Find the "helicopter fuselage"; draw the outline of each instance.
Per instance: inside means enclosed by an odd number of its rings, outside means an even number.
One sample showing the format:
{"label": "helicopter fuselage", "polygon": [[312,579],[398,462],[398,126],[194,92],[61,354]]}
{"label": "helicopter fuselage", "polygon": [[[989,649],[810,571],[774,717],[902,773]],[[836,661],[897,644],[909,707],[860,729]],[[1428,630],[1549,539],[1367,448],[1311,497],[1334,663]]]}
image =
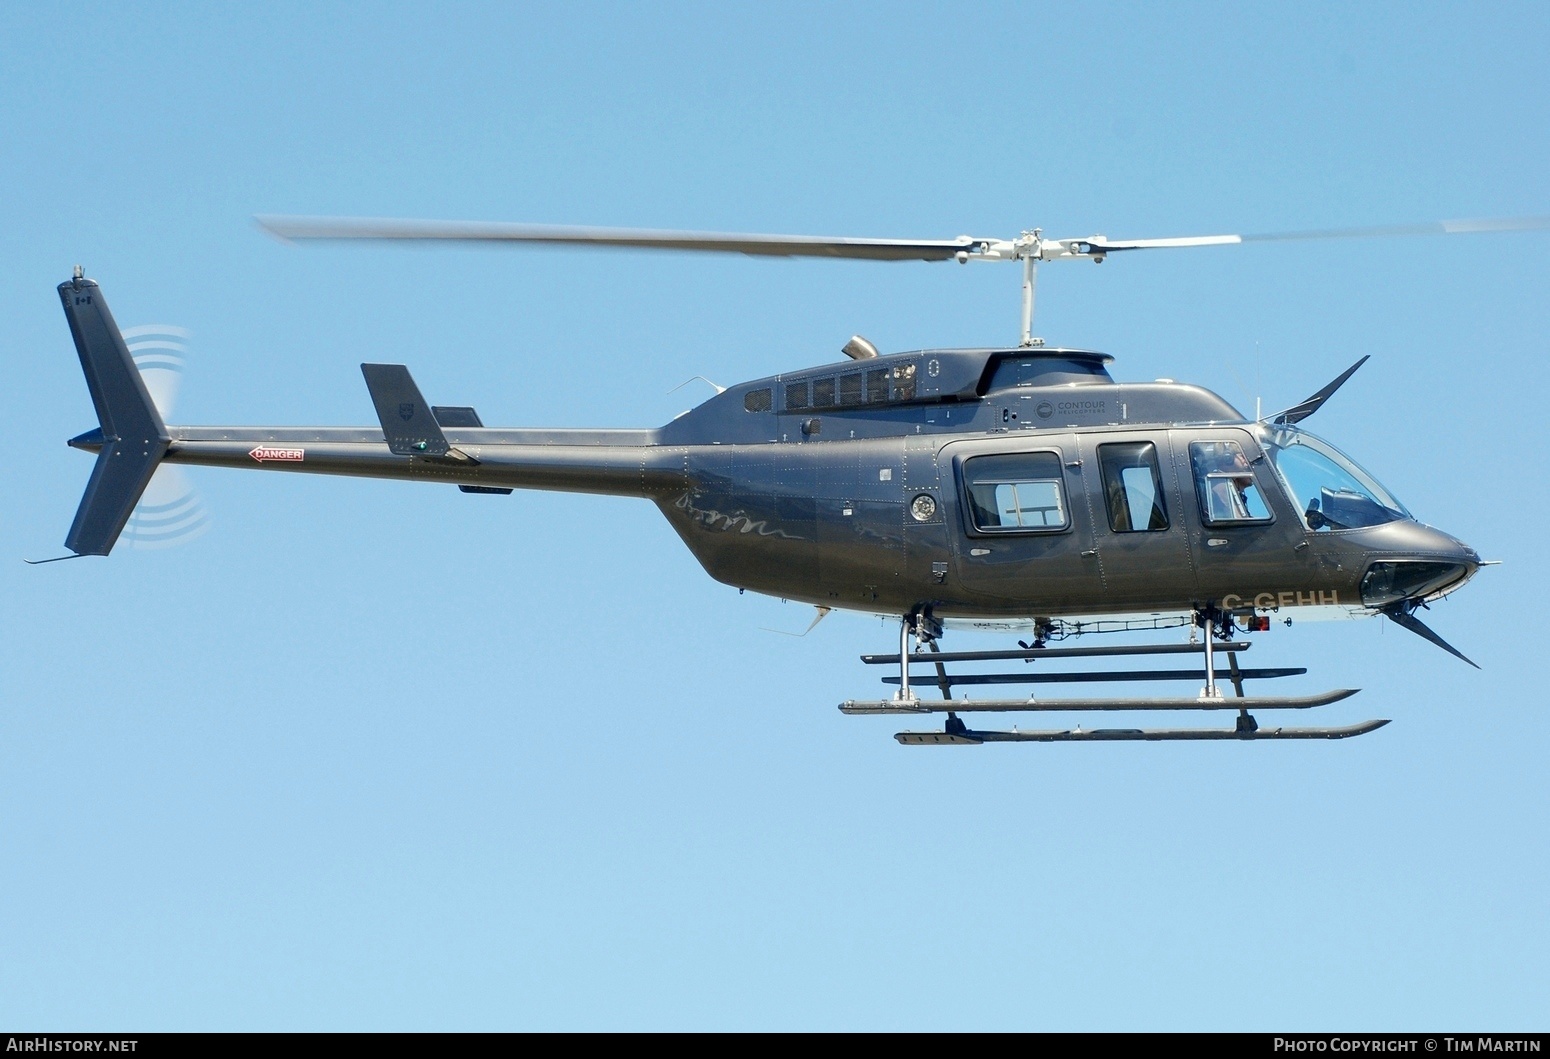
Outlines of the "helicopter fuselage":
{"label": "helicopter fuselage", "polygon": [[[1305,439],[1245,418],[1214,392],[1173,382],[1115,383],[1103,355],[1073,350],[990,349],[909,352],[784,374],[732,387],[656,430],[520,430],[482,428],[472,408],[436,408],[447,452],[428,456],[392,450],[388,412],[383,427],[166,427],[168,462],[447,482],[474,492],[535,488],[644,497],[656,504],[711,577],[729,585],[824,607],[986,620],[1215,609],[1241,613],[1327,605],[1374,610],[1397,601],[1435,598],[1463,584],[1479,566],[1479,555],[1456,539],[1415,521],[1360,470],[1315,438],[1296,454],[1302,498],[1270,454]],[[99,430],[71,442],[95,452],[103,446]]]}
{"label": "helicopter fuselage", "polygon": [[[664,433],[690,437],[701,431],[727,436],[738,417],[760,436],[684,448],[681,487],[656,502],[709,573],[722,582],[823,606],[897,613],[928,607],[942,618],[1021,617],[1187,610],[1208,606],[1238,612],[1312,606],[1383,607],[1400,595],[1434,597],[1461,585],[1479,566],[1473,549],[1404,515],[1369,525],[1345,525],[1305,512],[1266,453],[1267,430],[1206,389],[1172,382],[1114,383],[1102,356],[1077,350],[927,350],[801,372],[734,387],[681,418]],[[1202,452],[1240,452],[1237,485],[1258,497],[1255,511],[1213,510],[1213,474],[1203,473]],[[868,400],[886,377],[896,402]]]}

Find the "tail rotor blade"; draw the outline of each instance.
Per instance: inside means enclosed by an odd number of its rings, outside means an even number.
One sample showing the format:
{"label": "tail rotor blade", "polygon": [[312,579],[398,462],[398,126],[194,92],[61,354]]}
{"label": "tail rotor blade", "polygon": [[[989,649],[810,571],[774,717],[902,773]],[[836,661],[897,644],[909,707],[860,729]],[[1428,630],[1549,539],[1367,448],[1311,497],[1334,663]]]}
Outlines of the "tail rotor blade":
{"label": "tail rotor blade", "polygon": [[1420,636],[1477,669],[1482,668],[1451,645],[1426,625],[1402,604],[1397,604],[1384,610],[1383,613],[1391,620],[1402,627]]}
{"label": "tail rotor blade", "polygon": [[156,471],[135,509],[122,536],[129,546],[138,550],[166,548],[186,543],[202,535],[209,527],[209,515],[196,489],[183,469],[175,465],[163,464]]}
{"label": "tail rotor blade", "polygon": [[174,409],[187,353],[190,333],[187,329],[168,324],[148,324],[124,329],[121,333],[149,394],[164,422],[169,420]]}
{"label": "tail rotor blade", "polygon": [[[179,466],[160,464],[134,510],[121,537],[136,550],[167,548],[191,541],[208,530],[209,516],[189,476]],[[149,324],[128,328],[121,332],[153,402],[165,422],[172,417],[186,363],[190,331],[172,324]]]}

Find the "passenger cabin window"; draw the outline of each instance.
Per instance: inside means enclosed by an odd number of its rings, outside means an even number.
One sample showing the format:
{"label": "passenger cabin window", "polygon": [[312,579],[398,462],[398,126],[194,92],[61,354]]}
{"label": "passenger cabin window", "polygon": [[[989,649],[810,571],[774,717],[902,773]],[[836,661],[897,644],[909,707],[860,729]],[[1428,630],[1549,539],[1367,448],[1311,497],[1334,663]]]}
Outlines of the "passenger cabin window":
{"label": "passenger cabin window", "polygon": [[[914,400],[917,393],[917,367],[913,362],[894,366],[808,379],[786,384],[783,410],[789,412],[810,409],[849,408]],[[751,393],[744,401],[753,399]]]}
{"label": "passenger cabin window", "polygon": [[1149,442],[1099,445],[1098,449],[1100,472],[1103,480],[1110,527],[1116,533],[1160,531],[1168,529],[1169,525],[1156,446]]}
{"label": "passenger cabin window", "polygon": [[772,406],[772,391],[767,388],[749,391],[745,396],[744,403],[745,410],[749,412],[760,412],[769,411]]}
{"label": "passenger cabin window", "polygon": [[862,376],[860,372],[856,372],[840,376],[839,381],[839,404],[843,406],[853,406],[862,404]]}
{"label": "passenger cabin window", "polygon": [[1256,484],[1251,465],[1237,441],[1193,442],[1190,447],[1191,461],[1201,513],[1207,523],[1213,525],[1270,521],[1271,514]]}
{"label": "passenger cabin window", "polygon": [[890,370],[886,368],[868,370],[865,374],[866,378],[866,401],[873,404],[886,403],[889,399],[889,388]]}
{"label": "passenger cabin window", "polygon": [[1053,452],[1033,452],[974,457],[964,461],[963,473],[973,528],[987,532],[1063,530],[1069,525],[1064,499],[1060,456]]}

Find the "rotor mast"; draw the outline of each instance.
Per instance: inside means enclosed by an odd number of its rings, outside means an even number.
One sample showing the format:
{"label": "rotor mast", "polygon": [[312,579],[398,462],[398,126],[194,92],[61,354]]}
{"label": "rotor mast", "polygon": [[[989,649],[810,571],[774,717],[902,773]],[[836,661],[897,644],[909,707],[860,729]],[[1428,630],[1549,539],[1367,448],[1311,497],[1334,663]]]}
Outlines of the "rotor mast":
{"label": "rotor mast", "polygon": [[1021,348],[1035,348],[1043,345],[1043,339],[1032,335],[1032,322],[1035,309],[1038,265],[1040,261],[1084,257],[1101,264],[1108,249],[1102,236],[1073,240],[1044,240],[1040,228],[1022,231],[1017,238],[1010,240],[994,240],[959,237],[964,246],[954,257],[962,265],[972,260],[1019,261],[1022,266],[1022,288],[1019,344]]}
{"label": "rotor mast", "polygon": [[1039,228],[1030,232],[1023,232],[1020,243],[1031,239],[1035,252],[1022,254],[1023,275],[1021,315],[1021,330],[1020,347],[1029,348],[1043,345],[1043,338],[1033,338],[1031,326],[1035,305],[1037,274],[1037,256],[1036,249],[1041,232]]}

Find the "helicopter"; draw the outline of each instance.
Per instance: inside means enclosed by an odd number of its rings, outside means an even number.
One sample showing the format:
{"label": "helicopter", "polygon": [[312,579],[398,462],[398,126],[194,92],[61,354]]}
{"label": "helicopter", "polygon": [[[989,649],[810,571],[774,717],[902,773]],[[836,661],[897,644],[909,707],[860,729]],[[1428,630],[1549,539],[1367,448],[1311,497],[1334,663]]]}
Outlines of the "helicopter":
{"label": "helicopter", "polygon": [[[972,745],[1003,742],[1343,739],[1377,730],[1386,718],[1339,726],[1260,726],[1255,711],[1312,709],[1351,697],[1354,688],[1298,696],[1248,695],[1245,682],[1306,674],[1306,669],[1241,667],[1250,634],[1303,609],[1385,617],[1474,665],[1415,615],[1490,564],[1464,542],[1416,520],[1391,492],[1340,449],[1302,427],[1367,360],[1366,356],[1301,403],[1252,420],[1207,388],[1172,381],[1116,382],[1107,353],[1046,345],[1031,333],[1038,264],[1136,251],[1288,240],[1550,229],[1550,217],[1301,232],[1131,240],[1045,238],[1038,228],[1009,239],[896,240],[353,218],[258,217],[259,226],[285,241],[499,242],[896,261],[1013,261],[1023,266],[1020,340],[1016,346],[881,353],[860,335],[842,347],[845,359],[733,385],[656,429],[487,428],[473,406],[429,404],[405,364],[360,365],[379,423],[368,427],[166,425],[97,284],[80,269],[57,288],[99,421],[67,444],[97,456],[61,558],[109,554],[159,465],[182,464],[445,483],[473,495],[542,489],[643,498],[655,504],[710,577],[736,588],[814,605],[819,619],[837,608],[894,617],[899,626],[898,651],[862,656],[863,663],[896,667],[891,696],[840,703],[849,715],[946,714],[943,729],[897,733],[903,745]],[[978,729],[963,719],[983,712],[1236,711],[1233,728]],[[967,698],[964,687],[1201,680],[1194,696]],[[1199,655],[1200,668],[1048,672],[1049,660]],[[1033,630],[1016,650],[944,651],[939,642],[950,626]],[[1051,647],[1090,634],[1185,629],[1189,642]],[[949,664],[1024,662],[1012,672],[947,672]],[[934,683],[940,700],[917,693]]]}

